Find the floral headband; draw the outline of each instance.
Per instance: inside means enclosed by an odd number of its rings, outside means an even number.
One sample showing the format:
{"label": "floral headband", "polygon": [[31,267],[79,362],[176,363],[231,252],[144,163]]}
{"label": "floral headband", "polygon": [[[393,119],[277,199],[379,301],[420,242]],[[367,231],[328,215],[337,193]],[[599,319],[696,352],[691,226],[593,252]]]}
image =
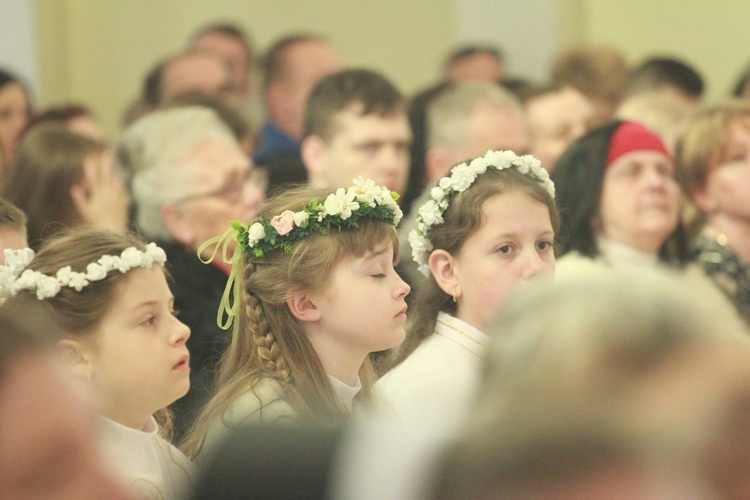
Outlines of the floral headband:
{"label": "floral headband", "polygon": [[479,175],[483,174],[488,170],[502,170],[512,168],[529,177],[545,188],[553,199],[555,195],[554,183],[550,180],[548,172],[542,167],[540,161],[530,155],[518,156],[511,151],[494,151],[490,150],[482,157],[476,158],[470,162],[460,164],[452,168],[451,175],[440,179],[437,186],[431,189],[431,199],[425,203],[419,208],[417,216],[417,228],[409,233],[409,241],[412,248],[413,260],[418,264],[420,272],[428,278],[430,272],[427,261],[434,247],[428,238],[432,227],[444,223],[444,215],[450,204],[452,197],[465,191],[471,186]]}
{"label": "floral headband", "polygon": [[105,255],[99,258],[97,262],[88,264],[85,273],[71,271],[71,266],[66,266],[58,270],[55,276],[49,276],[26,268],[35,256],[34,251],[29,248],[18,250],[4,250],[5,264],[0,267],[0,303],[24,290],[34,291],[39,300],[56,296],[64,286],[80,291],[91,282],[104,279],[110,271],[118,270],[123,273],[138,267],[149,268],[155,263],[162,265],[166,262],[166,253],[154,243],[149,243],[144,252],[132,246],[123,250],[119,256]]}
{"label": "floral headband", "polygon": [[[321,203],[317,200],[313,200],[296,212],[288,210],[270,219],[260,217],[247,226],[239,221],[230,222],[231,226],[226,232],[207,241],[198,250],[198,255],[204,263],[212,262],[220,250],[223,262],[233,265],[217,315],[217,324],[223,329],[229,329],[239,309],[237,298],[241,296],[240,282],[237,278],[237,264],[240,260],[241,252],[236,251],[229,257],[230,244],[236,241],[243,253],[260,259],[270,252],[281,249],[285,252],[291,252],[294,243],[314,233],[326,234],[333,229],[348,229],[358,227],[359,221],[366,218],[382,220],[396,226],[404,215],[396,202],[400,195],[361,177],[353,180],[354,186],[347,188],[340,188]],[[213,254],[207,259],[201,258],[202,251],[214,245]],[[234,297],[234,301],[230,304],[230,295]]]}

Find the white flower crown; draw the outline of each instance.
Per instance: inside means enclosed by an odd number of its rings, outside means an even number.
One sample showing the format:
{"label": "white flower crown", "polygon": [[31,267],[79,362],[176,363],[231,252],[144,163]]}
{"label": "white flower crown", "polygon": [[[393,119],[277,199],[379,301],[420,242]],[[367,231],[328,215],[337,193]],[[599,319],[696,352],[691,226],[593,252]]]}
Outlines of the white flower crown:
{"label": "white flower crown", "polygon": [[66,266],[58,270],[55,276],[50,276],[26,268],[35,256],[34,251],[29,248],[18,250],[4,250],[5,264],[0,267],[0,303],[24,290],[34,291],[39,300],[52,297],[59,293],[63,286],[67,286],[76,290],[80,291],[91,282],[104,279],[110,271],[117,270],[123,273],[137,267],[150,268],[155,263],[162,265],[166,262],[166,253],[154,243],[149,243],[144,252],[132,246],[123,250],[119,256],[105,255],[99,258],[97,262],[88,264],[85,273],[71,271],[71,266]]}
{"label": "white flower crown", "polygon": [[523,174],[531,178],[545,188],[554,200],[555,194],[554,183],[550,180],[548,172],[542,167],[540,161],[530,155],[518,156],[513,151],[494,151],[490,150],[482,157],[476,158],[470,162],[460,164],[452,168],[451,175],[441,178],[437,186],[431,189],[431,199],[421,206],[416,217],[417,221],[417,228],[409,233],[409,241],[412,248],[413,260],[418,264],[420,272],[428,278],[430,271],[427,262],[428,258],[433,249],[429,236],[431,228],[444,222],[444,215],[449,206],[453,195],[466,191],[474,182],[479,175],[483,174],[489,169],[498,171],[510,168],[514,168]]}

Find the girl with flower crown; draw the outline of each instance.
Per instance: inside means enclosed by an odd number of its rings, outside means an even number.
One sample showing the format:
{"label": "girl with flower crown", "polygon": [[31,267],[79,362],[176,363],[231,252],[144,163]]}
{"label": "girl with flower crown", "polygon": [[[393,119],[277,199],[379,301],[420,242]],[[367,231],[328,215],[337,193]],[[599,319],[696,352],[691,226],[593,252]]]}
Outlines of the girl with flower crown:
{"label": "girl with flower crown", "polygon": [[523,281],[553,274],[555,263],[553,243],[559,220],[554,200],[554,186],[539,161],[528,155],[519,157],[510,151],[489,151],[485,156],[457,166],[432,189],[431,199],[420,208],[417,216],[418,228],[409,235],[414,259],[428,280],[418,292],[409,322],[407,339],[396,353],[391,369],[375,384],[385,399],[406,422],[425,423],[436,417],[455,424],[467,411],[479,381],[480,362],[489,339],[486,333],[499,306],[513,287]]}
{"label": "girl with flower crown", "polygon": [[[396,346],[403,340],[408,286],[396,273],[393,265],[398,256],[398,243],[395,226],[403,216],[392,192],[360,177],[351,188],[330,192],[307,187],[288,189],[265,203],[257,218],[246,226],[237,222],[223,235],[207,242],[233,264],[223,308],[234,327],[231,345],[220,362],[215,397],[207,404],[183,444],[183,450],[194,458],[210,448],[231,429],[245,423],[260,423],[340,420],[350,418],[354,402],[369,398],[375,376],[367,355]],[[229,245],[236,240],[238,249],[228,259]]]}
{"label": "girl with flower crown", "polygon": [[[74,373],[91,387],[100,418],[98,428],[105,456],[137,498],[181,498],[187,492],[196,473],[195,465],[159,434],[168,435],[168,413],[164,408],[186,393],[189,387],[189,355],[185,345],[191,331],[175,317],[172,295],[168,287],[163,266],[166,259],[164,252],[153,243],[146,245],[136,238],[87,227],[82,227],[49,239],[36,256],[30,249],[6,253],[6,264],[0,267],[0,297],[7,298],[6,309],[14,311],[26,302],[38,302],[49,311],[66,335],[58,344]],[[155,415],[165,424],[160,433]]]}

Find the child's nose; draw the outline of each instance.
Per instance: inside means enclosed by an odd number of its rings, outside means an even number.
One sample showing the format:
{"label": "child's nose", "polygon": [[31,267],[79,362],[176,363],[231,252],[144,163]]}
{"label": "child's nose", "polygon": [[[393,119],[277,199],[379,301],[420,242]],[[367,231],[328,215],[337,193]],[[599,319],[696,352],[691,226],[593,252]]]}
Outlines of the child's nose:
{"label": "child's nose", "polygon": [[540,255],[535,251],[531,251],[526,253],[522,264],[521,275],[523,279],[528,280],[535,278],[545,270],[546,264]]}
{"label": "child's nose", "polygon": [[191,332],[190,328],[185,324],[175,317],[174,319],[175,323],[172,338],[173,343],[178,344],[185,343],[190,336]]}
{"label": "child's nose", "polygon": [[410,293],[411,288],[397,273],[397,277],[398,283],[396,289],[396,298],[400,299],[404,297]]}

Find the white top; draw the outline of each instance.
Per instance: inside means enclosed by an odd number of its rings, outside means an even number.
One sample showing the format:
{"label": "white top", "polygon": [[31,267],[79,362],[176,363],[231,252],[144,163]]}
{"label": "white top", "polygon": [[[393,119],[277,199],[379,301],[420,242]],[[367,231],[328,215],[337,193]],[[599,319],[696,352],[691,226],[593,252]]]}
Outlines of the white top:
{"label": "white top", "polygon": [[104,455],[107,460],[129,487],[135,498],[164,499],[176,499],[185,498],[193,489],[198,471],[194,464],[179,450],[158,435],[158,426],[153,416],[143,430],[133,429],[101,416],[99,428],[101,435]]}
{"label": "white top", "polygon": [[[222,417],[211,425],[207,434],[201,451],[197,459],[200,465],[214,448],[218,444],[234,429],[243,425],[257,424],[294,423],[298,422],[294,409],[284,398],[283,388],[278,381],[271,379],[265,379],[252,390],[241,395],[223,412]],[[344,406],[351,411],[353,399],[362,387],[358,378],[356,387],[349,386],[335,378],[328,376],[333,388]]]}
{"label": "white top", "polygon": [[435,333],[423,341],[409,357],[386,374],[376,383],[375,388],[388,405],[392,407],[405,424],[436,424],[449,426],[462,422],[474,400],[480,381],[481,364],[490,337],[475,328],[448,314],[442,312],[438,314]]}

